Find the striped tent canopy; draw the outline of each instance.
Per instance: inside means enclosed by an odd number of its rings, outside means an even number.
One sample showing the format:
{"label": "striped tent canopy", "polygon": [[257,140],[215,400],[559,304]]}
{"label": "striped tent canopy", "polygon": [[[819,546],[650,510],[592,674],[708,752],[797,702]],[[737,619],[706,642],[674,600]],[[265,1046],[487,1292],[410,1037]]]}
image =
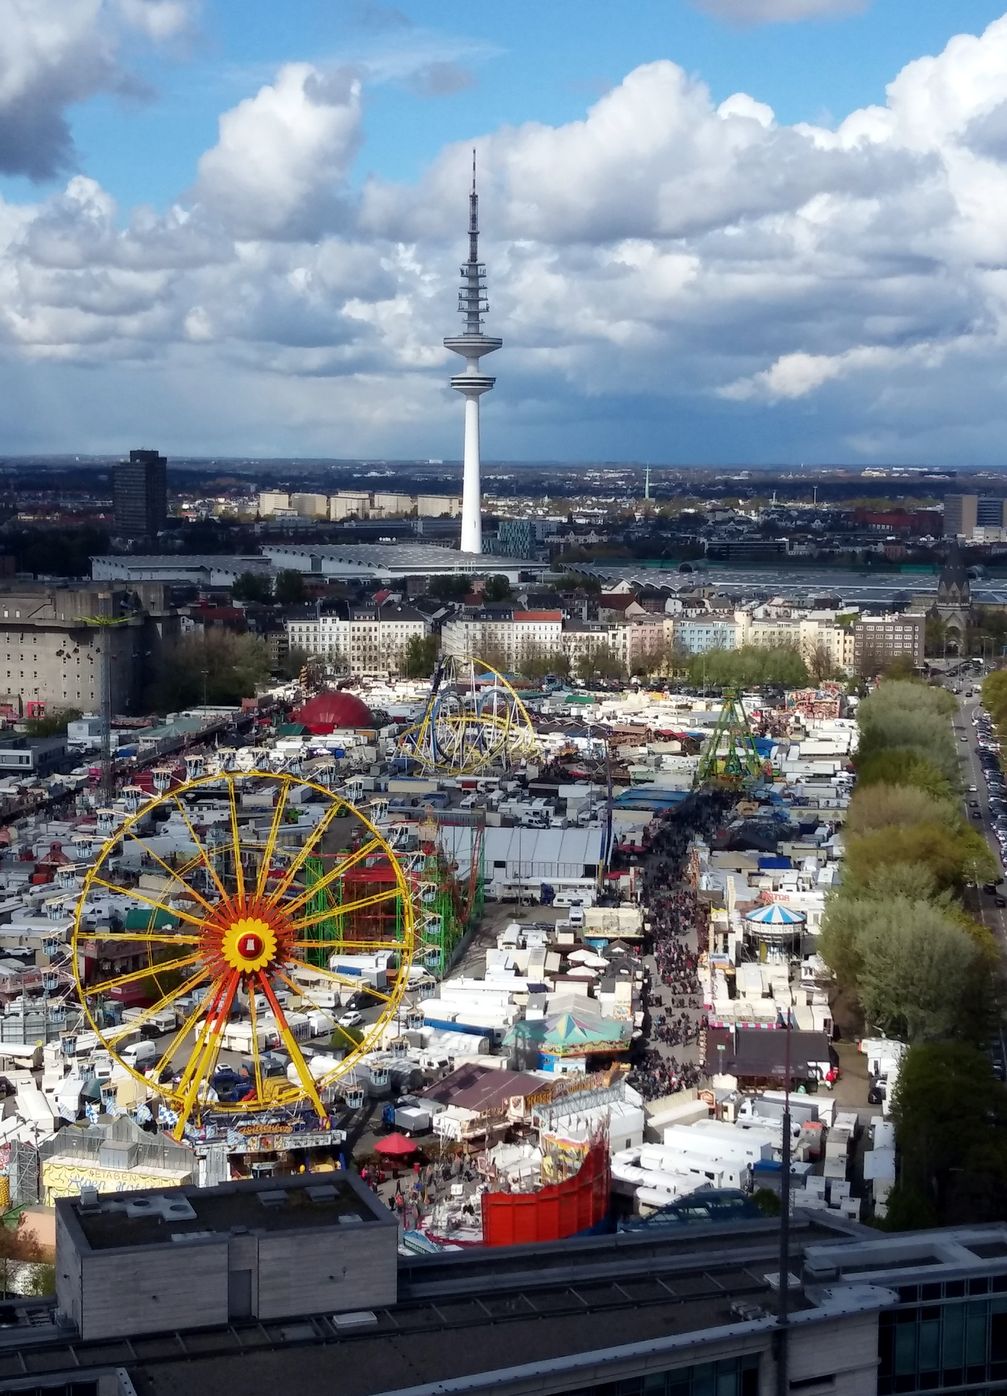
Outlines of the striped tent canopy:
{"label": "striped tent canopy", "polygon": [[773,903],[755,908],[744,917],[747,923],[759,926],[795,928],[805,923],[807,919],[805,913],[787,907],[779,903]]}

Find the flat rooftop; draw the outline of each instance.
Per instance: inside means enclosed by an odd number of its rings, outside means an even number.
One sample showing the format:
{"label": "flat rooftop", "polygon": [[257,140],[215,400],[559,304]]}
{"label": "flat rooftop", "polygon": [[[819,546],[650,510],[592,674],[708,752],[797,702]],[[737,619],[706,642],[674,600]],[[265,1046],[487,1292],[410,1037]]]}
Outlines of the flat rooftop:
{"label": "flat rooftop", "polygon": [[282,1231],[324,1228],[351,1222],[380,1224],[394,1221],[364,1187],[342,1173],[264,1179],[203,1189],[193,1186],[101,1195],[91,1204],[83,1196],[59,1200],[57,1206],[71,1227],[74,1222],[85,1244],[80,1249],[101,1250],[177,1244],[187,1238],[229,1235],[239,1228],[250,1231]]}
{"label": "flat rooftop", "polygon": [[[664,1340],[746,1320],[770,1327],[776,1316],[776,1292],[768,1277],[779,1269],[778,1230],[773,1221],[756,1219],[730,1223],[655,1227],[648,1231],[582,1238],[557,1243],[399,1258],[399,1303],[343,1320],[329,1313],[273,1321],[233,1323],[227,1327],[85,1343],[50,1326],[46,1335],[40,1317],[0,1335],[0,1382],[41,1372],[72,1371],[77,1379],[98,1368],[125,1367],[139,1396],[216,1396],[235,1389],[247,1396],[272,1396],[289,1389],[328,1391],[336,1371],[345,1396],[371,1396],[512,1366],[547,1362],[610,1347]],[[870,1233],[856,1223],[799,1213],[791,1230],[791,1272],[800,1271],[802,1254],[813,1244],[855,1245]],[[792,1288],[790,1308],[795,1316],[815,1310],[816,1300]]]}

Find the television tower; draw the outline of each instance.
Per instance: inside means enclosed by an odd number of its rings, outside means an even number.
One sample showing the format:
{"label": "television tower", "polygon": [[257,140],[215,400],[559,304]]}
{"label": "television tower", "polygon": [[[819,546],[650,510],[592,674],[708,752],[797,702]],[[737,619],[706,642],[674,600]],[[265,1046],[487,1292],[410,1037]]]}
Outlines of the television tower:
{"label": "television tower", "polygon": [[469,200],[469,254],[467,262],[460,269],[461,281],[457,307],[464,320],[463,333],[444,339],[444,346],[466,359],[464,371],[450,378],[451,386],[464,396],[464,452],[461,551],[478,554],[482,552],[479,405],[479,397],[495,385],[495,378],[480,372],[479,362],[482,356],[500,348],[503,340],[483,334],[483,317],[489,309],[486,293],[486,271],[478,256],[478,197],[476,185],[476,153],[473,149],[472,184]]}

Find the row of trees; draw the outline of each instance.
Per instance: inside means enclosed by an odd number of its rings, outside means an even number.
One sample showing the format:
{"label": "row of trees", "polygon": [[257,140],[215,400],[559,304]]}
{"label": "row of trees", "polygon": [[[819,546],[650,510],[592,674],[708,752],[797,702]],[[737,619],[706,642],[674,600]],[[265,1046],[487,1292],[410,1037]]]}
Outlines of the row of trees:
{"label": "row of trees", "polygon": [[860,706],[859,782],[848,809],[842,885],[827,903],[820,949],[840,985],[858,1007],[869,1029],[912,1042],[952,1037],[969,1037],[982,1021],[997,950],[988,933],[967,914],[959,898],[966,884],[995,876],[992,854],[984,839],[963,818],[958,800],[958,762],[948,709],[955,701],[946,692],[909,681],[884,682]]}
{"label": "row of trees", "polygon": [[966,886],[996,876],[994,859],[987,843],[961,814],[958,758],[951,720],[955,700],[946,691],[910,681],[884,681],[859,707],[858,784],[847,813],[843,882],[827,903],[820,948],[839,985],[868,1030],[910,1043],[893,1104],[902,1166],[890,1203],[889,1225],[898,1228],[988,1217],[978,1200],[996,1194],[986,1173],[1007,1177],[1007,1135],[999,1127],[999,1106],[989,1120],[975,1107],[972,1087],[962,1095],[958,1119],[970,1118],[972,1131],[961,1143],[962,1171],[953,1178],[943,1113],[956,1089],[951,1083],[967,1078],[995,1087],[988,1061],[977,1047],[992,1023],[998,975],[998,946],[989,932],[969,915],[962,898]]}

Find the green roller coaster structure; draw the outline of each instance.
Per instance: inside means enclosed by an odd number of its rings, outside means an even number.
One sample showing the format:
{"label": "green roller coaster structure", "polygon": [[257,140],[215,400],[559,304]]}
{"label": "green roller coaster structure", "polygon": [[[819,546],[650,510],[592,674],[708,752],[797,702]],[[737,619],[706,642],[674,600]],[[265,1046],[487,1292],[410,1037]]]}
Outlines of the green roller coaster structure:
{"label": "green roller coaster structure", "polygon": [[711,783],[724,783],[738,785],[759,783],[765,778],[765,763],[759,754],[743,704],[735,690],[724,689],[721,712],[710,738],[706,745],[697,768],[694,784],[698,786]]}

